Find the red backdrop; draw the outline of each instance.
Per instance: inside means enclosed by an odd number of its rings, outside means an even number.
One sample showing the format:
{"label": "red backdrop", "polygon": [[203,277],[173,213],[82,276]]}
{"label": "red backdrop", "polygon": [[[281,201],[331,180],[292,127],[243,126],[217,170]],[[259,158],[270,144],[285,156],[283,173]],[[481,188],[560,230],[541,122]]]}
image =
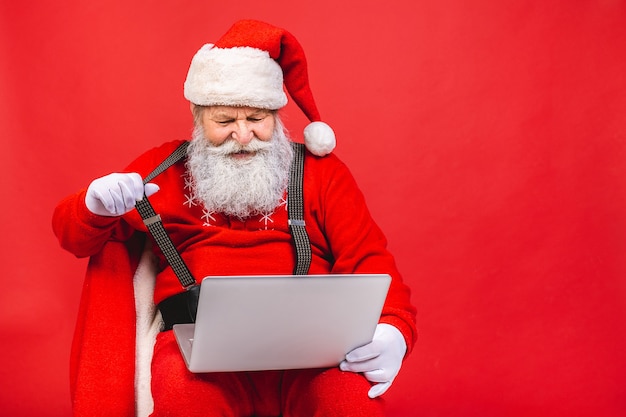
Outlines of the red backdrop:
{"label": "red backdrop", "polygon": [[[419,308],[420,342],[387,397],[392,416],[511,416],[515,415],[622,416],[626,414],[626,182],[626,2],[621,0],[581,1],[402,0],[347,2],[324,0],[299,4],[290,0],[271,2],[150,1],[0,0],[0,87],[2,263],[4,270],[0,295],[0,384],[0,410],[10,416],[67,416],[69,412],[68,356],[85,263],[60,250],[51,232],[50,217],[56,202],[96,177],[120,168],[144,149],[167,140],[188,137],[192,123],[182,93],[182,84],[191,57],[202,43],[216,40],[235,19],[253,16],[287,28],[299,38],[308,55],[312,88],[323,116],[339,136],[337,153],[350,165],[391,245]],[[299,132],[304,116],[290,107],[287,122],[293,132]]]}

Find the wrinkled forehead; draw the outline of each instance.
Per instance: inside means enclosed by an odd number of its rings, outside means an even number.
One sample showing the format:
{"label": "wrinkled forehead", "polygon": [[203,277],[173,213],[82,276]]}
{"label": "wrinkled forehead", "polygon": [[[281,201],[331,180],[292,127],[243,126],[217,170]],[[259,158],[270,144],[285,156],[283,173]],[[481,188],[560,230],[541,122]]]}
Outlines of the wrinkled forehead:
{"label": "wrinkled forehead", "polygon": [[252,107],[226,106],[209,106],[205,108],[209,115],[217,117],[242,118],[260,115],[267,115],[273,112],[270,110]]}

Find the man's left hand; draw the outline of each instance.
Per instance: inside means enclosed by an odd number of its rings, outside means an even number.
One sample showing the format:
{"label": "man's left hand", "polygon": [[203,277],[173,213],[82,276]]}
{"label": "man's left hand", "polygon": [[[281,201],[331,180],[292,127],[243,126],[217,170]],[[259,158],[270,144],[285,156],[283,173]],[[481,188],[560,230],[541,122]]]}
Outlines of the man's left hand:
{"label": "man's left hand", "polygon": [[377,383],[371,387],[368,393],[369,398],[374,398],[379,396],[386,392],[399,372],[406,350],[406,343],[403,336],[399,330],[391,325],[382,323],[377,325],[372,341],[368,344],[353,350],[346,355],[346,359],[340,365],[340,369],[344,371],[358,372],[362,372],[368,381]]}

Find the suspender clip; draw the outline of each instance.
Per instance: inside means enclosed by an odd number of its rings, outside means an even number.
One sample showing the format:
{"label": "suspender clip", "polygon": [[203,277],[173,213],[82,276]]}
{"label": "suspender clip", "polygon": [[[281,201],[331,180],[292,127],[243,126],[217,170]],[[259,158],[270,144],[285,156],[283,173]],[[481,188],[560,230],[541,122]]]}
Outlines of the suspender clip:
{"label": "suspender clip", "polygon": [[143,221],[146,226],[149,226],[156,223],[161,222],[161,218],[159,214],[157,214],[155,215],[144,219]]}

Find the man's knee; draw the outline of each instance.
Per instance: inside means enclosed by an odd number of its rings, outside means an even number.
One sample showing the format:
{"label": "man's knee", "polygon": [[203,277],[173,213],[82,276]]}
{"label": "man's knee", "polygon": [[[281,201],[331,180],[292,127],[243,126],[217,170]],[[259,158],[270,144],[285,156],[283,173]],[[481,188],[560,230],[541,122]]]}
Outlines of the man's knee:
{"label": "man's knee", "polygon": [[367,394],[371,385],[362,375],[349,372],[344,372],[336,368],[322,370],[288,371],[285,375],[283,386],[285,417],[329,417],[333,416],[354,417],[370,417],[383,416],[383,401],[379,399],[370,399]]}
{"label": "man's knee", "polygon": [[188,371],[179,352],[175,341],[166,336],[158,338],[152,365],[152,379],[151,384],[154,403],[154,410],[152,417],[178,416],[183,415],[191,417],[198,416],[216,415],[230,417],[246,415],[250,413],[249,406],[242,394],[247,389],[239,378],[234,374],[219,373],[201,374],[195,374]]}

